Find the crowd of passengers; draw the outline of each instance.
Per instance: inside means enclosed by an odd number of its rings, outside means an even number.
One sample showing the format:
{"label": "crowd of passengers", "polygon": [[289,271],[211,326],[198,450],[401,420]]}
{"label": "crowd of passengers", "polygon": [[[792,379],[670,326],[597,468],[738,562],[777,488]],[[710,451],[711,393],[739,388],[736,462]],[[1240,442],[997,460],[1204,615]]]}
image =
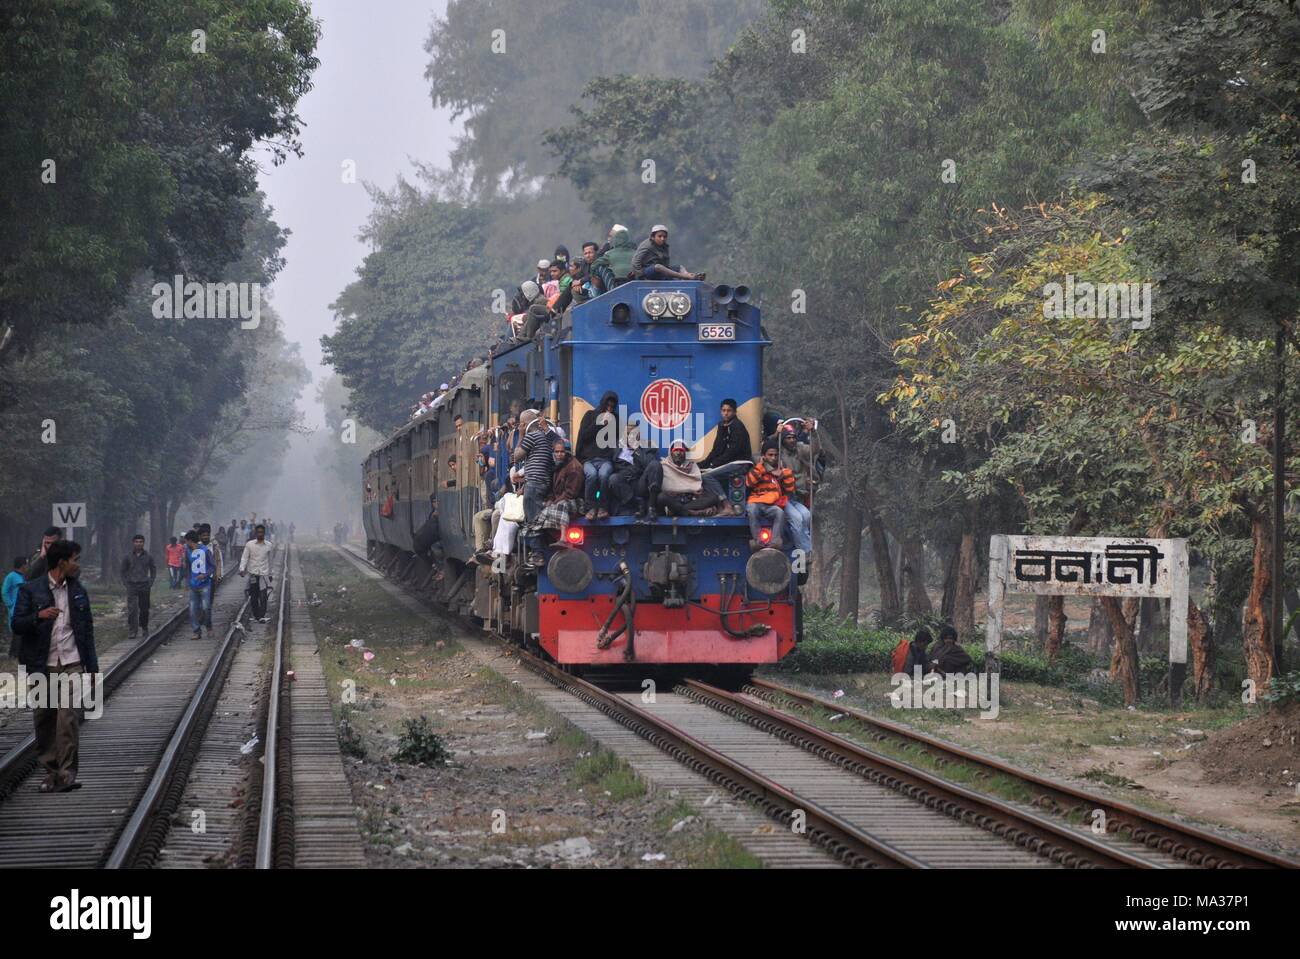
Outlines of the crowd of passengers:
{"label": "crowd of passengers", "polygon": [[[535,274],[518,285],[508,310],[510,345],[534,340],[553,324],[566,325],[566,317],[572,308],[632,280],[663,281],[705,280],[706,274],[691,272],[681,265],[672,263],[666,225],[656,224],[644,240],[635,245],[626,226],[613,224],[603,245],[590,240],[581,244],[581,256],[571,257],[567,246],[557,245],[551,259],[538,259]],[[437,391],[426,392],[412,409],[411,418],[415,419],[438,410],[458,381],[459,376],[450,383],[442,383]],[[466,366],[462,373],[481,364],[483,358],[475,358]]]}
{"label": "crowd of passengers", "polygon": [[[811,502],[820,451],[815,421],[785,420],[763,443],[759,458],[754,458],[748,429],[738,420],[736,400],[723,399],[712,449],[702,460],[691,460],[684,440],[674,440],[666,457],[644,442],[636,422],[620,427],[618,396],[612,391],[582,417],[574,442],[536,408],[511,412],[500,429],[484,431],[478,438],[480,491],[486,506],[474,516],[475,562],[486,563],[515,551],[521,537],[525,562],[536,567],[544,561],[540,550],[547,542],[563,538],[565,529],[577,518],[595,521],[619,515],[654,521],[660,514],[678,517],[748,516],[752,548],[785,548],[787,531],[792,545],[811,560]],[[502,489],[494,488],[496,456],[507,451],[512,466]],[[727,491],[743,487],[744,504],[734,503]]]}

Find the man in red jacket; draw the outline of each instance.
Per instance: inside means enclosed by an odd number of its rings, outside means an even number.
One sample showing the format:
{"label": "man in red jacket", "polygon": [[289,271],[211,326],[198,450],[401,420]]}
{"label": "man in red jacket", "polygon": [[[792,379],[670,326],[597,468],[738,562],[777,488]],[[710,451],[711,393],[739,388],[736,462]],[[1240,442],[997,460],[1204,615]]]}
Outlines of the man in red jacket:
{"label": "man in red jacket", "polygon": [[771,527],[771,539],[767,545],[778,549],[783,547],[782,534],[784,527],[786,502],[795,489],[795,478],[791,469],[779,467],[779,450],[776,441],[770,439],[764,442],[761,460],[748,472],[747,483],[749,492],[747,510],[752,539],[750,548],[757,549],[763,545],[760,539],[760,527],[767,521]]}

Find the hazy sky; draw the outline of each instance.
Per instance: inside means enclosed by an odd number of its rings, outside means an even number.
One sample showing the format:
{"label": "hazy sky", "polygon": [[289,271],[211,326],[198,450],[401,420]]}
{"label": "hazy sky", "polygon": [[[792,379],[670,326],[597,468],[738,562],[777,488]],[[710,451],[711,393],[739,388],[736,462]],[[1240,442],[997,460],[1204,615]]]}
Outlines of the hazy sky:
{"label": "hazy sky", "polygon": [[[299,102],[304,156],[275,167],[263,157],[260,180],[278,223],[292,231],[283,253],[287,263],[272,287],[273,304],[285,321],[287,339],[298,342],[314,381],[304,392],[301,404],[311,425],[324,423],[315,399],[316,385],[329,374],[320,364],[319,336],[333,331],[334,321],[328,305],[351,280],[368,248],[355,238],[371,208],[362,180],[389,188],[399,174],[414,175],[408,157],[445,166],[457,128],[446,111],[434,111],[424,74],[427,58],[423,45],[434,17],[443,15],[447,0],[312,0],[313,15],[323,22],[313,89]],[[355,160],[357,183],[342,183],[343,161]]]}

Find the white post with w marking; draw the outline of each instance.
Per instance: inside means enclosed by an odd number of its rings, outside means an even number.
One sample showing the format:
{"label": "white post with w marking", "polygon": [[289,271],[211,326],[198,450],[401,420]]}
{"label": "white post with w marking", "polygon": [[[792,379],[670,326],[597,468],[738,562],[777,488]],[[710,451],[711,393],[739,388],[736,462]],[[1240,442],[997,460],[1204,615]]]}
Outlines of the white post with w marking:
{"label": "white post with w marking", "polygon": [[72,541],[74,528],[88,526],[86,503],[53,503],[53,525],[62,527],[66,530],[65,538]]}

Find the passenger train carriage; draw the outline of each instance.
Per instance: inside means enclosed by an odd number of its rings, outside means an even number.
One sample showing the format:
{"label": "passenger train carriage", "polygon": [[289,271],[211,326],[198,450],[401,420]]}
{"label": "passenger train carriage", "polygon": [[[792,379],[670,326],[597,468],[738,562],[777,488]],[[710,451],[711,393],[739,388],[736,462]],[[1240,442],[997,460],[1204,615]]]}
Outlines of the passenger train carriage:
{"label": "passenger train carriage", "polygon": [[[789,549],[752,548],[744,515],[646,519],[621,515],[589,522],[578,515],[556,544],[545,547],[545,567],[534,571],[520,561],[523,550],[490,566],[474,564],[473,515],[482,507],[475,435],[505,422],[513,407],[537,407],[575,443],[583,415],[610,389],[618,394],[626,422],[639,423],[643,439],[663,456],[673,439],[685,439],[691,459],[702,460],[713,446],[722,399],[734,398],[756,457],[761,448],[763,415],[762,362],[766,340],[757,306],[748,302],[748,291],[698,282],[630,282],[572,309],[564,320],[572,325],[549,329],[537,341],[514,344],[465,374],[436,410],[408,423],[370,453],[364,465],[364,522],[371,559],[390,573],[433,591],[437,600],[455,613],[474,616],[489,632],[542,649],[559,664],[576,669],[596,665],[726,665],[740,672],[787,656],[800,638],[800,595]],[[429,517],[430,494],[436,492],[443,559],[438,569],[415,553],[415,534]],[[508,437],[494,441],[497,488],[508,482]],[[727,483],[727,497],[743,508],[746,492],[743,471]],[[452,423],[457,413],[465,420],[459,433]]]}

